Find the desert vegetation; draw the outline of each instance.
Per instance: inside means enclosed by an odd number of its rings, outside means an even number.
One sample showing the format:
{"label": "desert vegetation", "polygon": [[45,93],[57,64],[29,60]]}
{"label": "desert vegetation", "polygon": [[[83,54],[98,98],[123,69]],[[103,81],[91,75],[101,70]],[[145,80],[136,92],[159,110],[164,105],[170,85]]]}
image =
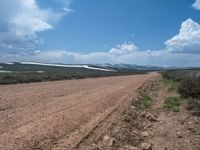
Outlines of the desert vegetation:
{"label": "desert vegetation", "polygon": [[151,104],[152,99],[149,95],[145,94],[147,95],[142,95],[139,99],[139,101],[137,101],[137,107],[141,109],[149,108]]}
{"label": "desert vegetation", "polygon": [[169,110],[171,111],[178,112],[180,108],[179,107],[181,104],[181,98],[177,96],[175,97],[167,97],[165,101],[165,106],[164,107]]}
{"label": "desert vegetation", "polygon": [[200,115],[200,70],[198,69],[193,69],[191,70],[178,70],[166,71],[162,73],[164,80],[165,83],[170,83],[171,87],[170,86],[169,91],[178,90],[176,91],[180,94],[181,98],[186,99],[188,102],[188,109],[193,111],[191,112],[196,115]]}

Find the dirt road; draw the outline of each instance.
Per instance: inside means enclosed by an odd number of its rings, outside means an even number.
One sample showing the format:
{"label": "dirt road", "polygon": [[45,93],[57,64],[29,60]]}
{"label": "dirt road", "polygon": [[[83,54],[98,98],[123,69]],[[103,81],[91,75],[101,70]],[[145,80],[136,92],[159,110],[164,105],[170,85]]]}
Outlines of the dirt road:
{"label": "dirt road", "polygon": [[0,150],[16,149],[14,150],[23,149],[70,149],[87,133],[96,125],[115,109],[121,103],[127,100],[127,97],[132,96],[138,92],[135,91],[147,81],[150,80],[158,74],[156,72],[144,75],[139,75],[115,77],[110,77],[91,79],[74,80],[38,83],[11,85],[1,85],[0,88]]}

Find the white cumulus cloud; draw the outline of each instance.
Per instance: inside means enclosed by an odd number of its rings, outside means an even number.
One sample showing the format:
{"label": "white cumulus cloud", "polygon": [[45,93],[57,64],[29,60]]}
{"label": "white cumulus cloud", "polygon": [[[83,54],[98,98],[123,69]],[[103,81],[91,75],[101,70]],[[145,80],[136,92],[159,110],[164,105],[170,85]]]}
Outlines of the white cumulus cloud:
{"label": "white cumulus cloud", "polygon": [[167,49],[169,52],[182,53],[200,53],[200,25],[196,22],[189,18],[190,19],[188,19],[182,23],[179,33],[170,39],[165,42]]}
{"label": "white cumulus cloud", "polygon": [[48,21],[50,17],[47,10],[40,10],[38,6],[34,0],[25,0],[27,1],[21,0],[17,0],[19,4],[19,10],[8,23],[10,27],[11,32],[15,33],[18,36],[22,36],[33,35],[37,32],[42,31],[49,29],[53,28],[52,27],[48,22]]}
{"label": "white cumulus cloud", "polygon": [[109,54],[116,55],[117,56],[126,55],[138,50],[138,48],[134,43],[130,43],[124,42],[123,44],[119,45],[118,44],[116,48],[112,48],[109,52]]}
{"label": "white cumulus cloud", "polygon": [[197,10],[200,10],[200,0],[196,0],[192,5],[193,8]]}
{"label": "white cumulus cloud", "polygon": [[[53,29],[53,28],[52,24],[62,17],[67,13],[63,9],[63,12],[59,11],[54,11],[53,9],[49,8],[40,8],[36,0],[1,0],[0,3],[0,50],[1,48],[0,54],[3,55],[8,55],[15,54],[16,52],[20,53],[24,53],[25,52],[30,53],[30,50],[34,50],[36,45],[37,44],[41,42],[41,38],[37,36],[37,32],[41,32],[46,30]],[[62,0],[63,7],[68,7],[70,3],[66,3],[71,0]],[[9,54],[4,54],[7,52]]]}

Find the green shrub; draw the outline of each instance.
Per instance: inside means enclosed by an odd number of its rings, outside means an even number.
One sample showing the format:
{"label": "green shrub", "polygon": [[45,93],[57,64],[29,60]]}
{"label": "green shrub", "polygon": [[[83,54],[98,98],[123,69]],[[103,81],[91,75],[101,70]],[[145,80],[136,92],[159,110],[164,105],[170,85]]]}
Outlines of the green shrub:
{"label": "green shrub", "polygon": [[179,87],[179,83],[176,82],[174,83],[170,85],[169,84],[168,91],[169,92],[177,92]]}
{"label": "green shrub", "polygon": [[196,99],[190,98],[188,100],[188,107],[186,107],[190,110],[192,110],[192,114],[195,115],[200,116],[200,99]]}
{"label": "green shrub", "polygon": [[161,81],[166,85],[170,85],[176,83],[175,81],[170,79],[165,78]]}
{"label": "green shrub", "polygon": [[179,86],[179,82],[175,80],[165,78],[161,80],[163,81],[162,82],[167,86],[168,86],[168,92],[177,92]]}
{"label": "green shrub", "polygon": [[181,105],[181,101],[180,97],[170,97],[166,98],[165,102],[165,106],[164,106],[167,110],[177,112],[179,111],[179,106]]}
{"label": "green shrub", "polygon": [[[163,77],[164,79],[164,83],[168,84],[172,81],[166,81],[169,80],[181,82],[177,84],[178,90],[178,91],[181,96],[181,97],[189,99],[188,100],[188,109],[193,110],[197,113],[195,114],[200,114],[200,70],[198,69],[189,69],[187,70],[178,70],[168,71],[162,72]],[[176,89],[172,86],[170,86],[168,90],[168,91],[172,91]]]}
{"label": "green shrub", "polygon": [[150,96],[146,95],[142,96],[139,100],[139,102],[137,106],[137,107],[142,108],[146,108],[150,107],[151,103],[152,100]]}
{"label": "green shrub", "polygon": [[189,98],[188,101],[188,109],[191,110],[200,110],[200,100],[198,99]]}
{"label": "green shrub", "polygon": [[188,77],[181,81],[180,85],[178,90],[182,97],[187,98],[191,97],[194,98],[200,98],[200,77],[199,77],[191,76],[193,77]]}

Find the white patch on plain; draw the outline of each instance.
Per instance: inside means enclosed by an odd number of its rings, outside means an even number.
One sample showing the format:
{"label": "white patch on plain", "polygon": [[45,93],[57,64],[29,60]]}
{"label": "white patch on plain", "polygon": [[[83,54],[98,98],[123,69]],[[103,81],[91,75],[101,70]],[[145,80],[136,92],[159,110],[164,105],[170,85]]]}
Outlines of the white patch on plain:
{"label": "white patch on plain", "polygon": [[45,71],[37,71],[37,73],[41,73],[39,74],[45,73]]}
{"label": "white patch on plain", "polygon": [[59,67],[74,68],[82,68],[94,70],[105,71],[116,71],[114,70],[105,69],[101,68],[91,67],[87,65],[72,65],[58,64],[43,63],[33,62],[20,62],[21,64],[34,65],[48,66]]}
{"label": "white patch on plain", "polygon": [[0,73],[12,73],[14,72],[10,71],[0,70]]}
{"label": "white patch on plain", "polygon": [[14,65],[14,63],[8,62],[10,63],[5,63],[8,65]]}

